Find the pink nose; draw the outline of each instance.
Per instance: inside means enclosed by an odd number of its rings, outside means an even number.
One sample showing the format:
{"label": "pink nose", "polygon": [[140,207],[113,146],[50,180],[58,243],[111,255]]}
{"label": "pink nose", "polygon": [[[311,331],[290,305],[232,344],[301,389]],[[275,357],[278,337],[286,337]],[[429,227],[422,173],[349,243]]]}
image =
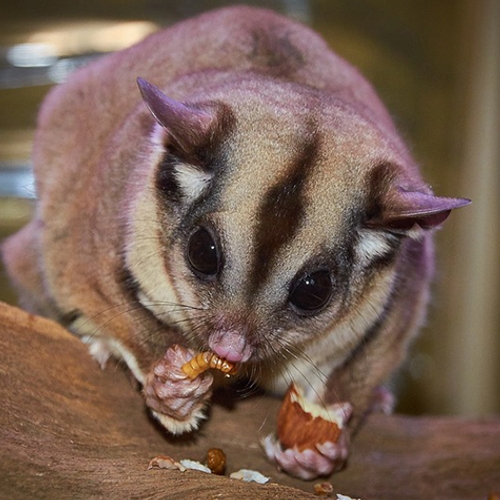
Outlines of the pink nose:
{"label": "pink nose", "polygon": [[235,363],[240,363],[248,361],[252,353],[252,348],[247,342],[246,338],[240,333],[232,331],[216,331],[210,335],[208,343],[211,350],[220,357]]}

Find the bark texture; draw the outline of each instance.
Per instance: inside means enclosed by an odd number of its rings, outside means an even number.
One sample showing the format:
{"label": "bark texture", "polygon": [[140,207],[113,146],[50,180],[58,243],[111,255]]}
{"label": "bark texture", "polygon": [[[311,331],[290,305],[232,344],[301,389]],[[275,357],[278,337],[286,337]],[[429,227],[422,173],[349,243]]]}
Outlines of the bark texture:
{"label": "bark texture", "polygon": [[[171,499],[292,499],[313,498],[313,484],[288,477],[266,461],[259,440],[274,430],[280,401],[261,395],[243,399],[227,393],[217,395],[209,419],[196,436],[173,440],[147,415],[142,398],[132,380],[120,366],[111,364],[103,371],[88,354],[85,346],[59,325],[0,302],[0,497],[12,499],[104,498]],[[356,439],[351,459],[347,469],[331,478],[335,492],[366,500],[419,499],[459,500],[472,499],[485,500],[492,491],[500,491],[500,417],[473,420],[445,417],[414,418],[397,416],[372,416]],[[254,469],[272,478],[270,484],[260,485],[193,471],[146,470],[150,459],[157,455],[170,455],[175,459],[190,458],[204,462],[208,448],[222,448],[227,456],[227,474],[242,468]]]}

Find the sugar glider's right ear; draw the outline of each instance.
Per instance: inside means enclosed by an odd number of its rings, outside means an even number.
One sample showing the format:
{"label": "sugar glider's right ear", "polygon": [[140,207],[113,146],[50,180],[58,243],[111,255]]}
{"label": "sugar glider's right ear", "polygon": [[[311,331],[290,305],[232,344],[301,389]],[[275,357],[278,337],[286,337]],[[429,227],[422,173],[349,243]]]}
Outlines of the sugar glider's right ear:
{"label": "sugar glider's right ear", "polygon": [[438,197],[431,193],[407,190],[400,187],[396,187],[385,193],[384,202],[381,206],[380,211],[377,217],[367,222],[367,226],[374,227],[384,228],[389,231],[404,232],[416,228],[423,230],[429,230],[440,226],[447,218],[452,210],[463,207],[471,203],[471,200],[464,198],[454,198]]}
{"label": "sugar glider's right ear", "polygon": [[209,142],[210,136],[217,125],[218,115],[216,107],[207,105],[196,105],[184,104],[168,97],[155,86],[139,77],[137,83],[143,99],[153,116],[160,125],[166,129],[172,146],[188,157],[197,148]]}
{"label": "sugar glider's right ear", "polygon": [[429,187],[422,185],[408,187],[410,183],[401,172],[405,170],[392,164],[384,163],[373,169],[370,179],[372,191],[370,211],[368,218],[364,223],[365,228],[391,232],[418,238],[422,235],[422,231],[432,230],[440,226],[446,219],[452,211],[470,204],[471,200],[464,198],[454,198],[440,197],[433,194]]}

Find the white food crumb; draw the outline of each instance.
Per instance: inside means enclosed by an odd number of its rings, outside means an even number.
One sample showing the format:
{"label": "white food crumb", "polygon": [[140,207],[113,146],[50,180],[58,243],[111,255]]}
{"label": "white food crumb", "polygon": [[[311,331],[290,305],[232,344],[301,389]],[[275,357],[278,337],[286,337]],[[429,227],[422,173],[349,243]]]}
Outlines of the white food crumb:
{"label": "white food crumb", "polygon": [[[356,500],[351,497],[344,495],[340,494],[336,494],[337,496],[337,500]],[[358,500],[360,499],[356,499]]]}
{"label": "white food crumb", "polygon": [[268,482],[270,478],[265,476],[257,471],[246,469],[241,469],[237,471],[230,474],[230,478],[242,480],[248,482],[255,482],[260,484],[264,484]]}
{"label": "white food crumb", "polygon": [[209,468],[197,461],[192,460],[188,459],[183,459],[179,462],[187,469],[196,470],[201,471],[207,473],[211,473],[211,471]]}

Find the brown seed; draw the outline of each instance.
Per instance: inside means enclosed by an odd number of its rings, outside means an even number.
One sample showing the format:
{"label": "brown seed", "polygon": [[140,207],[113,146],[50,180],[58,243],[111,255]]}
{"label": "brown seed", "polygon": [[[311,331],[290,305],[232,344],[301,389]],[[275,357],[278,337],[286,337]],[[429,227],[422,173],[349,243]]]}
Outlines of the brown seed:
{"label": "brown seed", "polygon": [[226,463],[226,456],[222,449],[218,448],[210,448],[207,453],[207,465],[213,474],[223,475],[225,471]]}

